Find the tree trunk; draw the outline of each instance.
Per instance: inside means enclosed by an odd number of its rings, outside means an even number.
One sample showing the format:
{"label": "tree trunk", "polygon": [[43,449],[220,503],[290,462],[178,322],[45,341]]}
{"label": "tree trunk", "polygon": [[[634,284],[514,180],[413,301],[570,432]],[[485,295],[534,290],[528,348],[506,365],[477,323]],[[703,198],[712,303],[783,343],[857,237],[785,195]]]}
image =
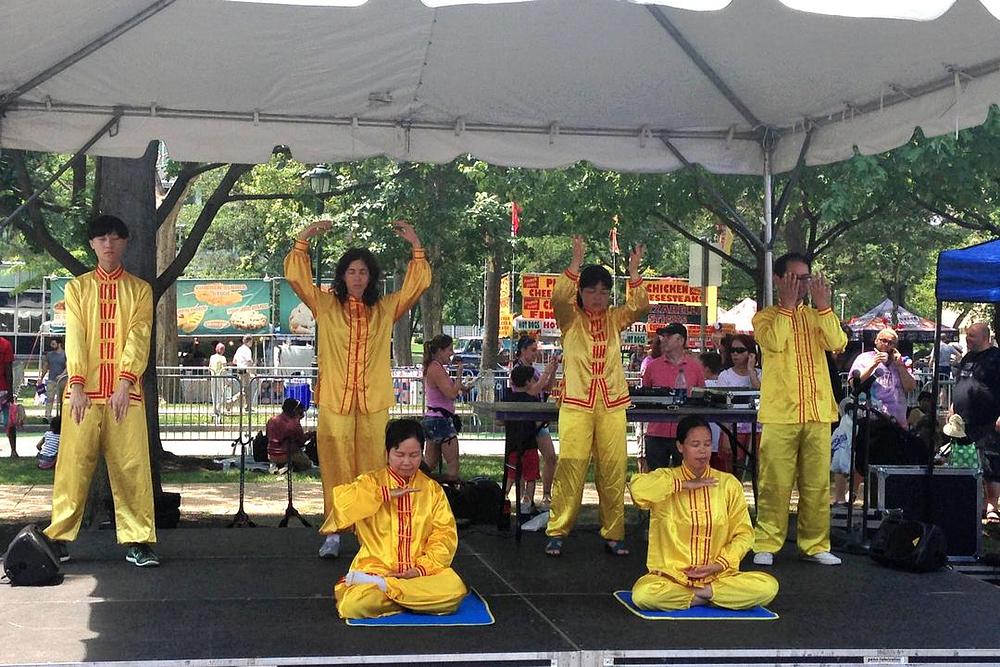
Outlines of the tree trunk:
{"label": "tree trunk", "polygon": [[[153,284],[157,278],[155,176],[158,142],[150,142],[145,154],[139,159],[100,158],[101,168],[100,192],[101,212],[118,216],[129,226],[130,235],[123,262],[129,272]],[[145,403],[154,493],[161,494],[160,463],[162,448],[159,435],[158,390],[155,370],[156,360],[156,337],[152,336],[150,341],[149,364],[142,378],[142,387]],[[157,324],[154,304],[154,332]]]}
{"label": "tree trunk", "polygon": [[[412,366],[413,362],[410,341],[410,328],[411,312],[407,311],[394,323],[392,341],[393,359],[396,366]],[[393,286],[394,291],[400,290],[403,284],[407,262],[398,259],[395,264]]]}
{"label": "tree trunk", "polygon": [[500,284],[503,270],[504,253],[506,247],[503,242],[497,242],[490,246],[490,251],[487,258],[484,321],[483,352],[481,363],[481,371],[485,373],[491,371],[496,367],[498,355],[499,337]]}
{"label": "tree trunk", "polygon": [[433,275],[431,284],[421,297],[420,306],[423,329],[423,338],[425,342],[434,336],[443,332],[443,294],[441,281],[439,273],[441,264],[441,250],[439,244],[432,244],[426,247],[427,258],[432,267]]}
{"label": "tree trunk", "polygon": [[[163,293],[156,306],[156,317],[157,325],[155,333],[156,366],[176,367],[178,363],[178,338],[176,322],[177,314],[176,284],[171,284]],[[180,197],[176,199],[174,208],[163,217],[157,235],[156,259],[157,275],[162,274],[175,258],[177,253],[176,220],[187,194],[197,177],[185,183]],[[159,378],[158,385],[168,403],[177,402],[180,397],[180,378]],[[165,194],[159,186],[157,192],[157,207],[163,204]]]}

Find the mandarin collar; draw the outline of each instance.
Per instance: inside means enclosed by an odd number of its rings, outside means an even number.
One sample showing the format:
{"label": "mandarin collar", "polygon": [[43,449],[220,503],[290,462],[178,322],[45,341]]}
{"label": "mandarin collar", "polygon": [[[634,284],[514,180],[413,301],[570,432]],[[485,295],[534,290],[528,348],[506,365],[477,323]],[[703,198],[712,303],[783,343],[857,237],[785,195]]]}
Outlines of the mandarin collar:
{"label": "mandarin collar", "polygon": [[105,271],[98,265],[96,269],[96,274],[99,280],[106,281],[116,281],[123,275],[125,266],[121,265],[116,269],[109,273]]}

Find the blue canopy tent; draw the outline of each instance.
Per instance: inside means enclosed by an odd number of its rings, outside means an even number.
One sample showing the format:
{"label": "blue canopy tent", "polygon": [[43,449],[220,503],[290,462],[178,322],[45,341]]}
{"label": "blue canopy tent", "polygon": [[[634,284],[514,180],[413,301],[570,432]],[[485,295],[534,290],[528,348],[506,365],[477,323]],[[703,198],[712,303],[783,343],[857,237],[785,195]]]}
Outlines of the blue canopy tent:
{"label": "blue canopy tent", "polygon": [[[965,248],[942,251],[938,257],[936,276],[937,323],[933,359],[938,359],[941,339],[941,322],[943,302],[1000,303],[1000,238]],[[933,407],[930,417],[935,418],[938,413],[940,375],[935,371],[933,378]],[[933,474],[933,462],[937,433],[935,428],[927,472],[928,476]],[[926,515],[930,516],[931,493],[928,487]]]}

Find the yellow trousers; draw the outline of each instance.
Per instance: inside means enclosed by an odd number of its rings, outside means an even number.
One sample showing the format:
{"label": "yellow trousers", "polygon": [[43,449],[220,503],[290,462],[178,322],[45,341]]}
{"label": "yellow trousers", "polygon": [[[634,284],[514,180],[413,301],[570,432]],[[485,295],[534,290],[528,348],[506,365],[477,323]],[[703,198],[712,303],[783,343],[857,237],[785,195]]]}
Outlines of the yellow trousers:
{"label": "yellow trousers", "polygon": [[78,536],[93,473],[100,452],[106,460],[115,509],[117,539],[119,543],[156,543],[152,485],[145,414],[142,404],[131,403],[122,422],[116,422],[110,404],[93,404],[86,410],[83,420],[78,424],[72,419],[67,401],[64,405],[60,447],[56,465],[52,499],[52,517],[50,526],[43,532],[53,540],[72,541]]}
{"label": "yellow trousers", "polygon": [[626,468],[626,417],[624,409],[608,413],[599,397],[592,413],[561,407],[559,414],[560,452],[553,483],[552,500],[546,534],[552,537],[565,537],[570,533],[575,523],[581,505],[586,475],[592,456],[595,462],[595,478],[599,499],[600,535],[607,540],[622,540],[625,534],[624,517],[624,499]]}
{"label": "yellow trousers", "polygon": [[461,579],[450,567],[433,575],[404,579],[386,577],[387,592],[383,592],[376,584],[363,584],[348,586],[342,582],[335,586],[334,592],[338,614],[342,618],[373,618],[398,613],[405,610],[429,614],[450,614],[456,610],[468,591]]}
{"label": "yellow trousers", "polygon": [[331,493],[335,486],[352,482],[359,475],[382,468],[386,464],[385,441],[385,431],[388,420],[388,409],[368,414],[361,414],[355,411],[345,414],[338,414],[321,407],[317,429],[317,451],[323,487],[324,507],[324,517],[331,511]]}
{"label": "yellow trousers", "polygon": [[[762,572],[742,572],[734,571],[729,574],[724,574],[710,583],[713,591],[711,602],[713,606],[736,610],[749,609],[759,605],[766,605],[774,599],[778,591],[778,581],[772,576]],[[667,577],[652,573],[648,573],[637,580],[632,590],[632,600],[639,609],[665,611],[685,609],[689,608],[695,594],[687,587]]]}
{"label": "yellow trousers", "polygon": [[765,424],[762,432],[758,462],[759,470],[759,486],[754,552],[778,552],[783,545],[787,534],[790,496],[793,486],[797,483],[799,495],[797,517],[797,543],[802,554],[811,555],[830,550],[830,475],[831,441],[830,423],[811,422],[803,424]]}

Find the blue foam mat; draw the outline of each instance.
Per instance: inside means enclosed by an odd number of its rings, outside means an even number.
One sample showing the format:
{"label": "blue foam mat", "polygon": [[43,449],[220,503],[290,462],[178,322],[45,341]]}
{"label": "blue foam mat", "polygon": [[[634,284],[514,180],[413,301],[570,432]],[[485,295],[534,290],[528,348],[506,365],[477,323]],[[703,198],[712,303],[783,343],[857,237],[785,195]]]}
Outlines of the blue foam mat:
{"label": "blue foam mat", "polygon": [[730,610],[708,605],[673,611],[652,611],[639,609],[633,604],[631,591],[616,591],[613,596],[630,611],[641,618],[648,620],[774,620],[780,618],[777,614],[762,606],[757,606],[748,610]]}
{"label": "blue foam mat", "polygon": [[471,626],[492,625],[495,621],[489,606],[479,593],[473,589],[465,597],[454,614],[443,615],[423,614],[410,611],[403,611],[396,614],[370,619],[347,619],[346,624],[351,626]]}

